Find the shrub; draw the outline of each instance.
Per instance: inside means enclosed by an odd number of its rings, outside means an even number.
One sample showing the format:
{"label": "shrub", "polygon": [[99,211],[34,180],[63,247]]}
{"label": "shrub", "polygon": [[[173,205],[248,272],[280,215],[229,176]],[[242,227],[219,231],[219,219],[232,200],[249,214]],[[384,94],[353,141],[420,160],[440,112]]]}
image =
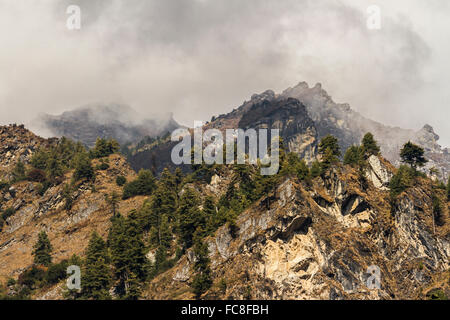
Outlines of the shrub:
{"label": "shrub", "polygon": [[46,175],[44,171],[40,169],[33,169],[28,173],[27,178],[30,181],[42,183],[43,182],[46,180]]}
{"label": "shrub", "polygon": [[127,199],[137,195],[150,195],[155,187],[155,179],[151,171],[142,169],[139,172],[137,179],[125,184],[123,192],[123,199]]}
{"label": "shrub", "polygon": [[399,169],[395,175],[392,178],[390,182],[389,186],[391,190],[391,196],[395,197],[413,185],[415,174],[415,170],[405,165],[401,165]]}
{"label": "shrub", "polygon": [[51,284],[55,284],[64,279],[67,277],[67,268],[69,265],[67,260],[64,260],[57,264],[52,264],[48,269],[46,273],[45,278],[46,283]]}
{"label": "shrub", "polygon": [[123,186],[127,181],[125,177],[123,176],[117,176],[116,180],[116,184],[119,186]]}
{"label": "shrub", "polygon": [[75,171],[73,177],[74,180],[77,181],[83,179],[90,180],[94,180],[95,176],[94,170],[91,164],[91,161],[86,153],[81,153],[79,154],[78,154],[75,160]]}
{"label": "shrub", "polygon": [[116,140],[112,139],[109,140],[101,138],[97,138],[95,146],[92,150],[90,150],[89,154],[91,158],[102,158],[110,155],[115,153],[119,151],[120,147],[119,143]]}
{"label": "shrub", "polygon": [[352,146],[347,149],[347,150],[344,156],[344,164],[354,166],[358,165],[362,162],[363,158],[363,150],[361,147],[357,146]]}
{"label": "shrub", "polygon": [[30,289],[34,289],[40,286],[43,282],[45,278],[46,274],[45,268],[36,266],[34,266],[30,268],[32,269],[25,270],[21,275],[20,273],[18,281],[19,284],[27,287]]}

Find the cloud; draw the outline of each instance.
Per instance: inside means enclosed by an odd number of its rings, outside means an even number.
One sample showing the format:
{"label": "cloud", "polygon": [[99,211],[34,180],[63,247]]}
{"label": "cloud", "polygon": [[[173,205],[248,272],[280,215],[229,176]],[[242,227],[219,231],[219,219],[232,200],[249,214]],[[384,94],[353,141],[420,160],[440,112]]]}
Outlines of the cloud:
{"label": "cloud", "polygon": [[[366,28],[366,9],[369,3],[349,1],[249,0],[188,0],[168,1],[146,0],[109,1],[95,0],[67,0],[28,4],[12,0],[0,0],[0,37],[8,49],[0,52],[0,80],[0,117],[6,121],[20,121],[42,111],[56,113],[78,106],[98,102],[114,102],[127,104],[144,114],[172,111],[179,122],[190,125],[197,119],[207,120],[213,115],[230,111],[253,93],[269,89],[280,91],[303,80],[311,83],[320,82],[337,102],[349,102],[354,109],[383,122],[417,129],[426,122],[434,125],[446,144],[450,144],[450,129],[441,119],[446,110],[448,76],[441,72],[441,58],[449,47],[438,42],[428,23],[433,21],[449,28],[447,19],[437,13],[450,8],[447,4],[436,0],[423,4],[418,1],[401,1],[395,5],[388,1],[378,1],[382,10],[382,29],[374,32]],[[69,32],[65,27],[66,9],[68,4],[78,4],[82,11],[82,30]]]}

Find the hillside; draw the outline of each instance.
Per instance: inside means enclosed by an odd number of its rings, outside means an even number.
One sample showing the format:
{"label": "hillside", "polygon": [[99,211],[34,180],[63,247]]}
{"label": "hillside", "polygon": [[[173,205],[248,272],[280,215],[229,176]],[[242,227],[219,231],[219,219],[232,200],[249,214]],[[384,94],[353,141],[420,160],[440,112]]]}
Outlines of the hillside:
{"label": "hillside", "polygon": [[[412,185],[393,197],[389,189],[390,181],[398,170],[381,156],[370,155],[361,168],[336,162],[316,173],[306,168],[293,153],[283,156],[281,170],[277,176],[259,177],[258,168],[250,166],[201,166],[193,168],[193,174],[185,176],[164,171],[159,181],[154,182],[151,173],[141,172],[137,175],[121,155],[97,145],[90,153],[64,139],[43,140],[21,126],[0,127],[1,172],[0,211],[8,214],[0,235],[0,278],[6,297],[14,297],[26,288],[29,299],[63,299],[66,295],[64,275],[51,283],[46,277],[36,278],[29,270],[42,270],[47,276],[53,265],[42,268],[33,263],[33,248],[40,232],[45,231],[53,248],[51,255],[55,265],[77,255],[83,264],[82,272],[92,272],[88,247],[93,244],[93,230],[105,241],[111,279],[102,294],[113,298],[174,299],[424,299],[450,296],[449,275],[450,235],[449,230],[449,203],[445,190],[425,176],[416,176]],[[43,190],[44,182],[31,181],[33,166],[39,166],[38,155],[43,150],[49,150],[48,166],[53,156],[64,165],[68,151],[75,162],[68,160],[65,169]],[[295,100],[280,100],[281,107],[275,112],[263,104],[259,119],[273,119],[292,103],[301,114],[305,108]],[[368,266],[377,265],[381,271],[380,289],[367,289]],[[95,177],[76,178],[84,158],[94,169]],[[314,128],[306,117],[297,123],[285,122],[308,133]],[[24,165],[26,176],[17,179],[19,158]],[[114,192],[120,195],[115,210],[108,199]],[[117,261],[124,263],[127,272],[123,278]],[[119,187],[117,179],[120,175],[126,179],[125,185]],[[286,141],[299,141],[295,135],[286,135]],[[128,261],[129,255],[135,255],[140,259]],[[436,214],[436,198],[441,210]],[[145,181],[150,188],[141,187]],[[45,169],[47,176],[53,171]],[[225,122],[228,118],[215,120]]]}
{"label": "hillside", "polygon": [[[310,88],[306,82],[301,83],[278,94],[270,90],[254,95],[240,106],[228,113],[214,117],[203,127],[223,130],[239,128],[259,128],[264,126],[278,128],[289,150],[297,153],[311,163],[317,154],[317,142],[328,134],[332,134],[338,138],[342,150],[359,143],[366,132],[372,132],[379,142],[383,155],[396,166],[400,165],[399,151],[403,144],[410,140],[424,148],[429,161],[422,170],[428,174],[430,168],[437,168],[436,177],[442,180],[446,180],[450,172],[450,151],[446,148],[442,148],[438,143],[439,137],[430,125],[425,125],[421,130],[417,131],[388,126],[364,117],[346,104],[335,103],[330,95],[318,84]],[[158,144],[153,144],[139,150],[129,157],[129,161],[134,169],[147,168],[155,168],[159,172],[165,167],[170,165],[170,151],[173,144],[166,140]]]}

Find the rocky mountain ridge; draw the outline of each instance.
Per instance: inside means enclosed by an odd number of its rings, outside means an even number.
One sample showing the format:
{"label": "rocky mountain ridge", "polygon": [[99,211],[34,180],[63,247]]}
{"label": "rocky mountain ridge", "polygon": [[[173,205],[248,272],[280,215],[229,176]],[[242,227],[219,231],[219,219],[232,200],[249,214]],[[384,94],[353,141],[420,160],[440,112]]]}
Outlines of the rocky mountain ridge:
{"label": "rocky mountain ridge", "polygon": [[95,143],[97,137],[106,138],[114,138],[121,144],[137,142],[146,137],[155,137],[165,135],[170,132],[179,127],[178,123],[174,120],[172,114],[168,114],[148,119],[144,118],[129,106],[117,104],[101,105],[91,105],[64,112],[60,115],[56,115],[42,114],[30,124],[30,128],[46,133],[47,136],[66,137],[81,142],[87,146],[92,147]]}

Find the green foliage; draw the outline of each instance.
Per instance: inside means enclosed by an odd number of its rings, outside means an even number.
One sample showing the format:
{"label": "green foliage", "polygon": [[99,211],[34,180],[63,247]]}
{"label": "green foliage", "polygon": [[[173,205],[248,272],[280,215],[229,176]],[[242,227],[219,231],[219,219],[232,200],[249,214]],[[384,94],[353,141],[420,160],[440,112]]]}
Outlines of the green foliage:
{"label": "green foliage", "polygon": [[13,183],[25,180],[26,176],[25,171],[25,166],[23,162],[19,159],[19,160],[16,164],[12,172],[12,179]]}
{"label": "green foliage", "polygon": [[48,266],[50,265],[52,260],[51,255],[51,253],[53,249],[51,244],[45,231],[41,231],[38,236],[38,240],[37,241],[33,247],[33,249],[32,253],[34,257],[34,263],[40,265]]}
{"label": "green foliage", "polygon": [[42,183],[46,181],[46,174],[44,170],[38,169],[33,169],[29,171],[27,175],[27,180],[31,181],[36,182]]}
{"label": "green foliage", "polygon": [[227,288],[227,283],[225,279],[226,278],[221,278],[221,280],[219,282],[219,289],[223,295],[224,293],[225,295]]}
{"label": "green foliage", "polygon": [[428,300],[448,300],[448,298],[445,293],[441,288],[437,288],[430,290],[426,295]]}
{"label": "green foliage", "polygon": [[95,146],[92,150],[90,150],[89,154],[91,158],[101,158],[106,157],[119,151],[120,147],[119,143],[115,140],[113,139],[109,139],[97,138]]}
{"label": "green foliage", "polygon": [[414,170],[407,166],[403,165],[401,165],[397,172],[392,178],[389,185],[390,189],[391,196],[394,197],[398,196],[401,193],[412,186],[414,182],[415,176],[415,174]]}
{"label": "green foliage", "polygon": [[65,199],[64,208],[66,210],[71,210],[73,203],[72,189],[70,185],[69,184],[65,184],[63,188],[62,194],[64,201]]}
{"label": "green foliage", "polygon": [[[210,262],[208,255],[208,247],[207,243],[201,240],[201,238],[196,237],[195,242],[194,249],[194,253],[196,257],[196,260],[194,264],[194,270],[196,273],[192,282],[191,286],[193,289],[196,298],[198,298],[210,288],[212,284],[212,279],[211,275]],[[197,230],[197,234],[201,233],[201,231]]]}
{"label": "green foliage", "polygon": [[96,166],[96,170],[106,170],[110,168],[109,164],[105,159],[101,159],[99,164]]}
{"label": "green foliage", "polygon": [[112,283],[112,279],[109,264],[110,259],[105,241],[95,232],[91,236],[86,252],[86,259],[83,268],[81,281],[82,285],[81,298],[86,299],[103,300],[110,299],[109,289]]}
{"label": "green foliage", "polygon": [[402,162],[406,163],[415,169],[419,166],[420,167],[424,166],[428,161],[424,156],[424,149],[410,142],[407,142],[400,151],[400,156],[402,160]]}
{"label": "green foliage", "polygon": [[67,268],[69,264],[67,260],[64,260],[59,263],[50,265],[45,275],[45,282],[50,285],[54,285],[62,280],[67,278]]}
{"label": "green foliage", "polygon": [[321,156],[321,162],[320,164],[322,173],[333,165],[339,162],[339,158],[341,154],[340,149],[337,138],[331,135],[328,135],[322,139],[319,144],[319,153]]}
{"label": "green foliage", "polygon": [[447,199],[447,201],[450,201],[450,176],[449,176],[446,189]]}
{"label": "green foliage", "polygon": [[301,161],[297,154],[292,152],[288,152],[286,156],[286,160],[284,162],[280,171],[280,175],[284,175],[288,174],[296,176],[302,181],[306,181],[310,179],[310,172],[308,167],[303,159]]}
{"label": "green foliage", "polygon": [[138,174],[138,178],[124,185],[124,187],[122,199],[127,199],[137,195],[151,195],[155,187],[155,179],[152,174],[150,170],[141,169]]}
{"label": "green foliage", "polygon": [[146,257],[147,250],[143,241],[137,218],[136,213],[132,211],[126,219],[120,215],[112,218],[112,224],[108,238],[108,244],[110,248],[111,256],[111,261],[114,268],[114,276],[117,282],[115,286],[116,290],[120,297],[125,298],[129,297],[130,291],[132,286],[136,285],[134,277],[136,277],[140,282],[144,282],[147,278],[149,269],[148,261]]}
{"label": "green foliage", "polygon": [[356,146],[352,146],[347,149],[347,150],[344,156],[344,164],[353,166],[357,166],[361,164],[364,160],[364,148],[362,147]]}
{"label": "green foliage", "polygon": [[432,195],[432,206],[433,210],[434,220],[438,226],[442,226],[445,224],[445,220],[443,207],[440,200],[436,194],[434,192]]}
{"label": "green foliage", "polygon": [[340,147],[337,138],[331,135],[328,135],[323,138],[322,139],[319,144],[319,153],[324,156],[328,153],[333,157],[337,158],[341,156]]}
{"label": "green foliage", "polygon": [[312,177],[314,178],[320,176],[322,173],[322,168],[319,162],[318,161],[314,161],[312,164],[310,171]]}
{"label": "green foliage", "polygon": [[118,186],[122,186],[125,185],[127,181],[125,177],[120,175],[119,176],[118,175],[116,179],[116,183]]}
{"label": "green foliage", "polygon": [[27,287],[29,290],[33,290],[37,288],[42,287],[45,283],[46,274],[46,270],[40,266],[32,266],[31,268],[26,270],[19,275],[18,281],[19,285]]}
{"label": "green foliage", "polygon": [[362,150],[361,150],[363,155],[367,157],[368,157],[372,155],[378,156],[380,152],[380,148],[374,138],[373,134],[369,132],[364,135],[361,145]]}
{"label": "green foliage", "polygon": [[91,181],[95,180],[95,173],[91,163],[91,161],[87,153],[78,153],[75,158],[74,163],[75,170],[73,175],[73,179],[74,181],[78,181],[84,179]]}
{"label": "green foliage", "polygon": [[112,210],[114,217],[116,214],[116,210],[120,200],[119,194],[115,191],[114,191],[109,195],[105,194],[105,200],[110,206]]}
{"label": "green foliage", "polygon": [[193,239],[193,235],[196,229],[196,228],[200,228],[205,229],[206,225],[206,220],[202,212],[199,208],[200,202],[199,198],[195,192],[195,191],[190,188],[186,188],[183,194],[180,199],[177,213],[178,217],[179,230],[179,234],[181,242],[186,249],[192,246]]}
{"label": "green foliage", "polygon": [[10,184],[8,182],[0,180],[0,191],[4,190],[8,190],[10,188]]}

